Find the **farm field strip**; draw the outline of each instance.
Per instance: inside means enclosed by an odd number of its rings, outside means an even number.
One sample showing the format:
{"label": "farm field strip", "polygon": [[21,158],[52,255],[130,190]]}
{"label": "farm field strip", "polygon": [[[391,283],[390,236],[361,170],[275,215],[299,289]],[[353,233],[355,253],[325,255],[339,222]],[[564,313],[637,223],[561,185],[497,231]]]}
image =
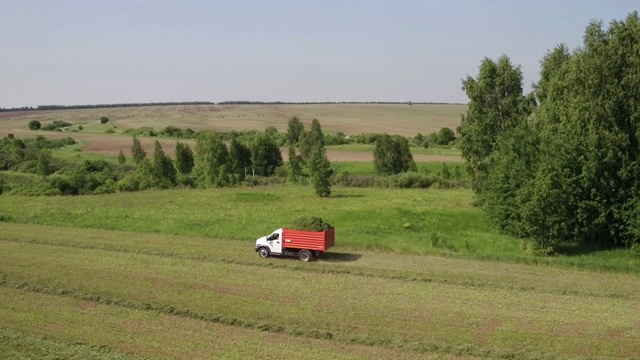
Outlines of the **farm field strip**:
{"label": "farm field strip", "polygon": [[[120,310],[152,313],[156,316],[171,316],[175,318],[174,323],[181,321],[197,321],[217,325],[226,329],[232,329],[239,328],[256,333],[267,333],[287,336],[289,342],[298,344],[316,340],[325,340],[332,348],[344,346],[352,346],[371,347],[373,352],[403,352],[405,357],[411,353],[425,354],[441,356],[450,354],[470,356],[491,357],[497,355],[502,356],[512,356],[516,353],[524,359],[537,358],[539,352],[522,350],[515,352],[508,349],[478,349],[469,345],[455,346],[444,344],[431,344],[420,342],[408,342],[401,339],[393,339],[378,337],[333,333],[309,328],[289,327],[278,324],[260,321],[247,320],[225,315],[202,312],[181,308],[171,305],[132,301],[119,298],[112,298],[100,295],[84,293],[69,289],[54,288],[22,282],[16,283],[7,281],[5,277],[0,277],[0,295],[4,291],[19,291],[25,294],[43,295],[80,301],[84,304],[76,307],[81,308],[93,308],[99,306],[109,306]],[[28,301],[30,295],[23,295],[20,303]],[[150,324],[145,320],[138,328],[142,329]],[[51,320],[48,315],[44,322],[46,326]],[[167,354],[172,358],[176,358],[172,350]],[[19,303],[12,308],[8,308],[12,310],[20,307]],[[21,320],[15,318],[13,326]],[[209,340],[215,344],[217,337]],[[32,312],[28,312],[27,316],[33,316]],[[94,329],[100,333],[102,329]],[[182,335],[191,337],[189,333]],[[54,326],[58,331],[59,326]]]}
{"label": "farm field strip", "polygon": [[[264,323],[267,327],[327,338],[344,343],[377,344],[393,344],[392,348],[404,348],[412,346],[419,348],[468,347],[471,354],[479,355],[488,349],[506,349],[533,354],[535,349],[544,349],[550,353],[578,355],[584,353],[606,356],[626,356],[639,351],[640,320],[634,300],[549,294],[526,291],[481,288],[437,283],[410,283],[378,278],[363,278],[342,274],[310,274],[289,269],[254,268],[233,264],[222,264],[196,260],[172,259],[146,255],[117,253],[111,251],[70,249],[32,244],[2,242],[0,246],[0,271],[6,284],[59,294],[79,294],[87,299],[106,299],[107,303],[120,299],[122,305],[139,306],[179,313],[192,317],[235,319],[231,321],[254,326]],[[287,311],[273,312],[264,309],[279,309],[284,303]]]}
{"label": "farm field strip", "polygon": [[201,106],[193,105],[87,109],[4,113],[0,113],[0,130],[24,129],[30,120],[37,119],[42,122],[50,122],[56,120],[66,121],[74,125],[97,123],[100,116],[106,116],[121,129],[128,129],[149,126],[159,129],[171,125],[183,128],[190,128],[197,131],[202,130],[228,131],[233,130],[263,130],[269,126],[274,126],[280,131],[286,131],[288,118],[296,115],[308,126],[313,118],[317,118],[326,130],[348,134],[373,133],[385,133],[413,136],[419,133],[425,134],[438,131],[443,127],[454,129],[460,124],[460,115],[466,112],[466,105],[422,105],[348,104],[323,104],[318,105],[245,105]]}
{"label": "farm field strip", "polygon": [[[43,131],[35,132],[28,130],[21,129],[3,132],[0,128],[0,136],[5,136],[9,133],[13,133],[18,138],[32,138],[41,135],[51,139],[55,139],[71,137],[75,140],[87,144],[82,147],[82,152],[86,153],[116,156],[121,149],[127,158],[131,156],[132,137],[130,135],[83,132],[58,132],[54,131],[48,132]],[[334,148],[330,145],[325,152],[331,162],[360,162],[364,161],[373,162],[372,148],[361,147],[351,150],[343,146]],[[188,144],[194,150],[196,142],[192,139],[176,139],[157,137],[138,137],[142,146],[149,156],[153,153],[155,142],[160,142],[166,154],[173,157],[175,153],[175,146],[178,141]],[[413,156],[416,162],[449,162],[462,163],[463,159],[458,153],[451,151],[437,151],[413,147],[416,152]],[[283,160],[287,162],[288,148],[284,147],[281,150]]]}
{"label": "farm field strip", "polygon": [[[525,291],[554,294],[567,294],[596,297],[607,297],[640,301],[640,287],[633,287],[628,285],[639,280],[637,275],[595,272],[590,273],[578,270],[560,269],[553,267],[444,258],[427,256],[402,255],[383,253],[333,250],[321,256],[313,267],[293,259],[283,258],[259,259],[252,250],[252,244],[240,241],[147,234],[128,232],[82,229],[46,226],[0,223],[0,241],[90,250],[92,249],[124,253],[150,255],[169,258],[223,263],[262,268],[276,268],[307,272],[311,276],[318,273],[351,275],[365,278],[377,278],[408,282],[433,282],[452,285]],[[46,232],[46,237],[40,236]]]}
{"label": "farm field strip", "polygon": [[[0,357],[20,358],[16,349],[24,351],[29,359],[34,353],[54,358],[77,359],[166,359],[254,358],[258,353],[264,359],[298,358],[313,359],[416,359],[420,358],[457,359],[474,359],[470,357],[430,356],[423,353],[386,349],[381,347],[338,343],[328,340],[306,338],[280,333],[256,330],[153,311],[135,309],[67,296],[53,295],[0,286],[0,296],[3,300],[3,305],[0,309],[2,324],[0,328],[0,345]],[[273,342],[278,343],[277,350],[273,348]]]}

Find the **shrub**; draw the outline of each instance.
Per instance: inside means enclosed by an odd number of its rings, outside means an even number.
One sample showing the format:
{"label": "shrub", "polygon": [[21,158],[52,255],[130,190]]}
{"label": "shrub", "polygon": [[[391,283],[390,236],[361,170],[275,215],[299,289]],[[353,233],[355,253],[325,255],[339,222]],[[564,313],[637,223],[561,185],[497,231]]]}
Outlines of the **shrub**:
{"label": "shrub", "polygon": [[43,130],[54,131],[61,131],[62,128],[72,126],[72,124],[67,122],[58,120],[55,120],[51,123],[43,126],[42,128]]}
{"label": "shrub", "polygon": [[447,164],[443,162],[442,165],[440,174],[444,180],[449,180],[451,179],[451,173]]}
{"label": "shrub", "polygon": [[132,192],[144,189],[144,185],[142,179],[140,175],[136,173],[128,175],[123,179],[117,182],[116,185],[117,190],[121,192]]}
{"label": "shrub", "polygon": [[438,145],[447,145],[451,143],[456,140],[456,137],[454,131],[449,128],[446,127],[441,129],[438,133],[437,140]]}
{"label": "shrub", "polygon": [[376,185],[376,177],[371,175],[354,175],[347,172],[342,172],[333,177],[333,183],[349,187],[356,187],[361,188],[372,187]]}
{"label": "shrub", "polygon": [[351,142],[346,136],[343,132],[339,132],[336,134],[324,134],[324,139],[325,145],[339,145],[348,144]]}
{"label": "shrub", "polygon": [[431,187],[436,180],[433,176],[431,176],[413,172],[405,173],[393,177],[393,182],[397,187],[402,188],[419,188],[423,189]]}
{"label": "shrub", "polygon": [[181,128],[170,125],[161,130],[159,135],[175,138],[193,138],[194,132],[192,129],[181,129]]}
{"label": "shrub", "polygon": [[108,194],[115,193],[116,191],[116,183],[111,179],[107,179],[102,185],[96,188],[93,192],[95,194]]}
{"label": "shrub", "polygon": [[51,140],[52,147],[56,148],[60,148],[67,145],[73,145],[77,143],[73,138],[68,137],[66,138],[59,139],[53,140]]}
{"label": "shrub", "polygon": [[398,136],[390,136],[384,133],[376,142],[373,154],[374,158],[374,164],[375,170],[378,175],[390,175],[410,171],[415,171],[416,166],[409,148],[409,142],[406,138]]}
{"label": "shrub", "polygon": [[30,173],[35,174],[36,172],[37,165],[37,161],[34,159],[30,160],[27,160],[22,162],[16,170],[16,171],[24,173]]}
{"label": "shrub", "polygon": [[100,119],[100,123],[103,124],[107,124],[105,123],[109,122],[109,118],[105,116],[102,116]]}
{"label": "shrub", "polygon": [[37,196],[52,196],[61,195],[60,191],[50,185],[48,181],[43,178],[38,178],[36,179],[30,179],[23,181],[25,182],[18,183],[11,187],[6,193],[12,195]]}
{"label": "shrub", "polygon": [[28,128],[31,130],[39,130],[41,127],[41,123],[37,120],[33,120],[28,123]]}

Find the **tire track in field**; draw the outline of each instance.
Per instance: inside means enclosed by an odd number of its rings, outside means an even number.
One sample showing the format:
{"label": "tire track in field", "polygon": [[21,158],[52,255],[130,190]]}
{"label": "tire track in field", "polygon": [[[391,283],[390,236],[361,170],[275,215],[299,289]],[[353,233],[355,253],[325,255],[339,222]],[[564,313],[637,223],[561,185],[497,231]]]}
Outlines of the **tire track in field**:
{"label": "tire track in field", "polygon": [[76,290],[64,289],[38,284],[21,281],[12,281],[4,274],[0,273],[0,286],[27,292],[70,298],[83,301],[88,301],[103,305],[115,306],[132,310],[145,311],[214,323],[222,325],[239,327],[262,332],[279,333],[297,337],[333,341],[348,345],[355,344],[425,354],[440,354],[444,355],[469,356],[484,358],[520,359],[524,360],[557,359],[554,355],[530,350],[522,350],[479,348],[469,344],[461,345],[455,345],[406,340],[401,338],[396,338],[330,331],[299,327],[280,325],[282,324],[250,320],[219,314],[182,308],[169,304],[133,301],[119,298],[112,298],[98,293],[87,293]]}
{"label": "tire track in field", "polygon": [[[540,288],[533,286],[514,286],[477,281],[459,281],[423,276],[412,276],[402,271],[391,270],[377,271],[354,267],[348,268],[336,266],[329,268],[312,267],[301,264],[291,265],[286,263],[288,259],[281,259],[282,263],[250,261],[205,255],[193,255],[159,251],[139,250],[96,245],[74,244],[36,240],[24,240],[1,238],[0,242],[5,242],[86,250],[93,250],[108,251],[117,253],[141,255],[164,258],[220,263],[239,266],[285,270],[315,274],[343,275],[366,278],[373,278],[412,283],[430,283],[473,288],[484,288],[514,291],[524,291],[544,294],[570,296],[576,296],[630,300],[638,299],[631,295],[608,293],[595,293],[586,291],[570,290],[556,290]],[[319,258],[319,263],[330,262]]]}

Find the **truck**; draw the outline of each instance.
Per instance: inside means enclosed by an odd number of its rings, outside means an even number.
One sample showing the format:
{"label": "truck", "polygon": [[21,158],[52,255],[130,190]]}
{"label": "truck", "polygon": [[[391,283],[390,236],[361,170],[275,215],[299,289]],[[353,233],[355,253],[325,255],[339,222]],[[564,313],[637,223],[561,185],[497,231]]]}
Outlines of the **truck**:
{"label": "truck", "polygon": [[269,235],[263,236],[256,240],[255,249],[261,258],[266,258],[270,256],[286,256],[297,257],[301,260],[306,262],[314,260],[316,257],[334,245],[335,237],[335,226],[323,231],[306,231],[282,228],[275,230]]}

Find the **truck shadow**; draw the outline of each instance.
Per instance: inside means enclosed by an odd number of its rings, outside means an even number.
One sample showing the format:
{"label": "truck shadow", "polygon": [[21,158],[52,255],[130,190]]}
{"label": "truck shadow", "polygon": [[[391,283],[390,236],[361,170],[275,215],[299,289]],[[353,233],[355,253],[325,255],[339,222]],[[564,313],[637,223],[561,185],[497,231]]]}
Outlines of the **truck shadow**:
{"label": "truck shadow", "polygon": [[319,261],[328,262],[332,262],[336,263],[347,262],[355,261],[361,258],[362,254],[342,253],[331,252],[322,253],[318,258]]}

